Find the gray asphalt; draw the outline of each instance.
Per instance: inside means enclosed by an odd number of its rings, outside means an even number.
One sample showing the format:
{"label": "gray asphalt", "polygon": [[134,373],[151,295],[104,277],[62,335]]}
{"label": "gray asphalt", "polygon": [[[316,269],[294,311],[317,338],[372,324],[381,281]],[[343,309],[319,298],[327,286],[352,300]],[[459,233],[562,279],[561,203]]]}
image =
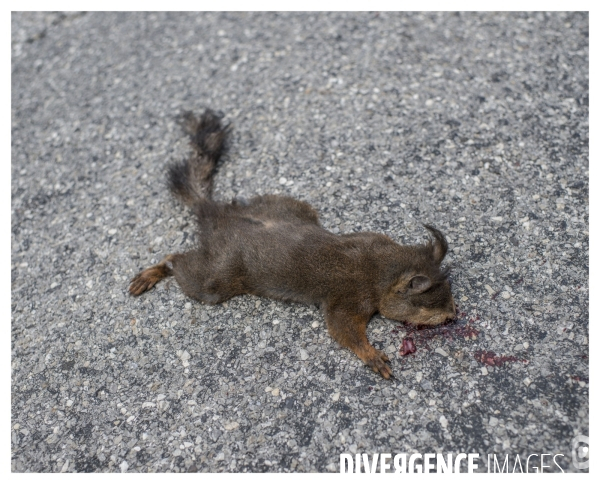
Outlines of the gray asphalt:
{"label": "gray asphalt", "polygon": [[[11,123],[12,470],[41,472],[339,471],[339,453],[457,452],[504,455],[555,454],[564,470],[574,470],[571,440],[578,435],[589,435],[588,330],[588,15],[584,13],[407,13],[201,13],[12,13]],[[216,178],[215,197],[223,200],[266,193],[287,194],[309,202],[320,211],[323,225],[334,232],[378,231],[406,244],[426,241],[422,223],[432,224],[449,236],[453,291],[461,312],[456,325],[413,334],[418,352],[401,358],[398,348],[411,329],[376,315],[369,327],[369,340],[389,354],[397,380],[386,382],[330,339],[318,308],[245,296],[211,307],[187,299],[173,280],[136,299],[126,293],[130,277],[167,254],[194,246],[194,225],[189,213],[172,199],[165,186],[165,165],[187,156],[190,147],[175,120],[179,112],[207,107],[220,111],[232,125],[231,145]]]}

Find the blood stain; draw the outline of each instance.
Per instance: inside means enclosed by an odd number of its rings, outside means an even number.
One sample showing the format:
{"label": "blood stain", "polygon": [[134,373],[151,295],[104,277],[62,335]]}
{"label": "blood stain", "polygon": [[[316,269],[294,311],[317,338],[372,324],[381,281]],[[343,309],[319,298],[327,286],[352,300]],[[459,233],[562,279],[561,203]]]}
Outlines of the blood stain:
{"label": "blood stain", "polygon": [[402,342],[402,346],[400,350],[400,355],[402,356],[406,356],[408,355],[416,352],[416,346],[415,346],[413,338],[408,337],[404,337]]}
{"label": "blood stain", "polygon": [[511,362],[519,362],[528,363],[528,360],[515,357],[516,356],[502,356],[496,355],[493,351],[489,351],[477,350],[474,354],[474,358],[481,363],[490,366],[499,367],[504,365],[504,363]]}
{"label": "blood stain", "polygon": [[[408,331],[402,342],[400,350],[400,355],[405,356],[416,352],[417,346],[424,346],[427,350],[431,350],[427,341],[437,336],[439,336],[450,341],[460,337],[467,339],[476,339],[480,331],[469,324],[479,319],[479,316],[475,319],[471,319],[469,323],[463,324],[456,319],[452,320],[447,320],[439,326],[420,326],[407,323],[395,327],[391,332],[394,335],[398,335],[399,331],[408,327]],[[459,313],[458,317],[465,317],[467,313]]]}

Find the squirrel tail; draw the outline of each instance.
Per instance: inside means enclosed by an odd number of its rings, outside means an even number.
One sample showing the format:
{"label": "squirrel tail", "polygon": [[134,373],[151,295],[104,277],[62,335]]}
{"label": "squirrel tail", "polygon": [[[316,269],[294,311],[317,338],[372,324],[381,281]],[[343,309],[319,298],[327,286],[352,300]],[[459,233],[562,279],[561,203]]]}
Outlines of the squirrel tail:
{"label": "squirrel tail", "polygon": [[170,191],[187,205],[192,206],[203,200],[210,199],[212,194],[212,179],[219,159],[225,148],[225,142],[229,130],[227,126],[223,127],[218,116],[211,110],[207,108],[200,118],[195,117],[191,112],[187,112],[182,115],[181,123],[185,131],[189,135],[193,153],[187,160],[171,165],[168,170],[168,184]]}

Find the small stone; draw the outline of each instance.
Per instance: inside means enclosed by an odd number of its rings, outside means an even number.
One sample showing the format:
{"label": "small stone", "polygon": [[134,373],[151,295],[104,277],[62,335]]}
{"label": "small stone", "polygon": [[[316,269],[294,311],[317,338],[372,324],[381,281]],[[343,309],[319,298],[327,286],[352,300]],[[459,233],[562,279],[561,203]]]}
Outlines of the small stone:
{"label": "small stone", "polygon": [[482,367],[481,369],[481,373],[483,376],[487,376],[488,375],[488,371],[486,367]]}
{"label": "small stone", "polygon": [[412,399],[414,399],[417,395],[417,393],[414,389],[409,391],[408,396]]}
{"label": "small stone", "polygon": [[428,380],[424,380],[421,382],[421,386],[423,389],[428,391],[433,389],[432,383]]}
{"label": "small stone", "polygon": [[495,292],[487,283],[485,286],[484,284],[485,289],[486,289],[490,296],[496,293]]}
{"label": "small stone", "polygon": [[468,297],[466,296],[462,296],[461,298],[461,302],[462,300],[463,302],[468,300]]}
{"label": "small stone", "polygon": [[334,402],[338,401],[340,397],[340,392],[337,392],[333,394],[332,397],[331,397]]}
{"label": "small stone", "polygon": [[48,444],[52,444],[58,441],[59,437],[57,434],[53,433],[46,439],[46,441]]}
{"label": "small stone", "polygon": [[523,381],[524,384],[528,387],[531,383],[531,381],[529,377],[526,377]]}
{"label": "small stone", "polygon": [[225,425],[224,428],[227,430],[233,430],[239,427],[239,423],[235,421],[233,422],[231,422]]}
{"label": "small stone", "polygon": [[272,388],[269,386],[268,385],[265,389],[265,393],[266,391],[267,393],[272,391]]}
{"label": "small stone", "polygon": [[224,453],[222,452],[218,454],[215,459],[216,461],[220,461],[224,460]]}
{"label": "small stone", "polygon": [[494,417],[490,417],[489,421],[489,425],[493,427],[497,426],[499,422],[498,418]]}
{"label": "small stone", "polygon": [[427,101],[426,99],[425,105],[428,107],[432,106],[434,104],[434,100],[432,99],[428,99]]}
{"label": "small stone", "polygon": [[74,400],[68,400],[66,403],[67,406],[70,407],[72,406],[74,402],[72,401]]}
{"label": "small stone", "polygon": [[287,183],[287,179],[284,177],[282,177],[279,179],[279,183],[283,185],[285,185]]}
{"label": "small stone", "polygon": [[184,362],[185,361],[190,359],[190,355],[187,351],[183,351],[183,353],[181,354],[181,358]]}
{"label": "small stone", "polygon": [[18,430],[20,427],[20,423],[19,425],[18,423],[14,425],[13,428],[13,429]]}
{"label": "small stone", "polygon": [[505,299],[509,299],[511,297],[509,292],[508,291],[504,291],[501,293],[501,297]]}
{"label": "small stone", "polygon": [[123,461],[120,465],[121,472],[123,472],[123,473],[127,471],[129,466],[128,465],[127,461]]}
{"label": "small stone", "polygon": [[276,388],[272,390],[271,393],[274,396],[279,396],[280,391],[279,388]]}
{"label": "small stone", "polygon": [[300,359],[303,361],[307,360],[309,356],[307,351],[303,349],[301,349],[300,352]]}
{"label": "small stone", "polygon": [[144,408],[155,407],[156,405],[155,403],[151,402],[146,402],[142,404],[142,408]]}
{"label": "small stone", "polygon": [[281,322],[277,319],[274,319],[272,322],[273,325],[277,325]]}
{"label": "small stone", "polygon": [[311,325],[313,328],[317,328],[319,326],[319,322],[317,321],[313,321]]}
{"label": "small stone", "polygon": [[440,347],[439,347],[435,349],[435,352],[441,355],[442,356],[447,357],[448,355],[448,353]]}
{"label": "small stone", "polygon": [[440,415],[439,421],[442,427],[445,428],[447,427],[448,423],[448,422],[447,418],[443,415],[441,417]]}
{"label": "small stone", "polygon": [[108,230],[109,235],[113,235],[117,233],[117,230],[113,228],[113,229]]}
{"label": "small stone", "polygon": [[523,345],[524,349],[528,349],[529,345],[529,343],[527,342],[523,342]]}

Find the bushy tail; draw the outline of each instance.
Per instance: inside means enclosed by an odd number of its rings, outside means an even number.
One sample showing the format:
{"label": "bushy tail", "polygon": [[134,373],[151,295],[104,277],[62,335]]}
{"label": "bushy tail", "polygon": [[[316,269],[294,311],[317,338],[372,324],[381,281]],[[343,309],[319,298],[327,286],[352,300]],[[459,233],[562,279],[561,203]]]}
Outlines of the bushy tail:
{"label": "bushy tail", "polygon": [[212,110],[207,109],[198,120],[191,112],[186,112],[182,117],[182,124],[185,130],[190,136],[193,153],[187,160],[171,165],[168,170],[168,183],[170,191],[183,201],[186,205],[193,206],[198,202],[211,197],[212,193],[212,179],[218,161],[225,147],[225,142],[229,127],[223,127],[218,116]]}

